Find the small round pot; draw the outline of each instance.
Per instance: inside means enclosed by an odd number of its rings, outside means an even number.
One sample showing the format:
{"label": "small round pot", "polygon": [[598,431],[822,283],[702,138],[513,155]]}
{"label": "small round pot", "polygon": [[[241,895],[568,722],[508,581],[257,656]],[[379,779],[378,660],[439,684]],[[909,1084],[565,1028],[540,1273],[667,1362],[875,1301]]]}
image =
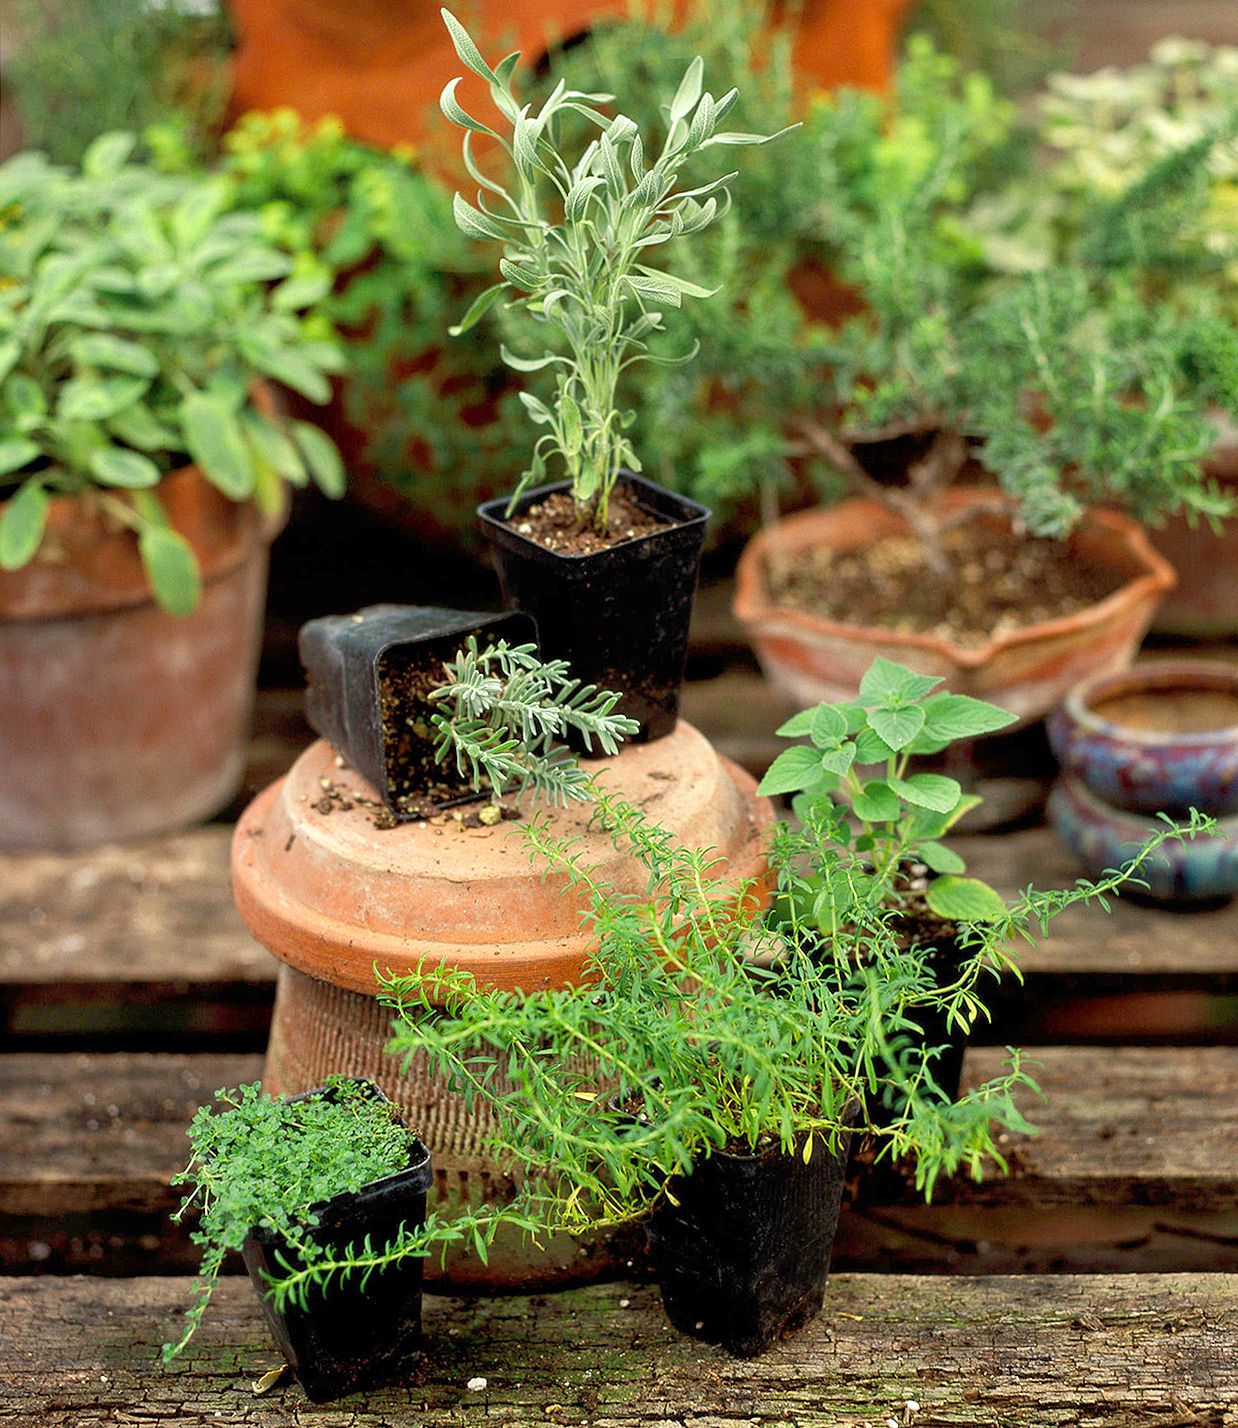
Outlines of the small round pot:
{"label": "small round pot", "polygon": [[[1153,817],[1114,808],[1073,777],[1064,775],[1053,788],[1048,805],[1050,819],[1059,836],[1093,878],[1127,863],[1146,838],[1164,825]],[[1135,894],[1157,902],[1187,906],[1215,903],[1238,895],[1238,816],[1219,820],[1219,838],[1200,837],[1191,842],[1167,843],[1141,869],[1140,876],[1146,885]]]}
{"label": "small round pot", "polygon": [[[962,646],[929,634],[906,634],[880,627],[847,624],[776,605],[769,592],[764,573],[771,555],[793,556],[822,546],[842,552],[863,548],[886,536],[907,534],[906,521],[873,499],[853,499],[795,514],[763,530],[746,546],[738,566],[734,613],[745,627],[770,682],[795,708],[855,698],[862,675],[879,655],[923,673],[944,677],[950,690],[993,701],[1028,723],[1041,718],[1060,701],[1070,687],[1090,673],[1124,668],[1130,663],[1161,598],[1175,583],[1175,574],[1136,523],[1117,512],[1091,509],[1070,539],[1071,549],[1087,560],[1114,570],[1123,578],[1122,586],[1100,603],[1069,616],[1016,630],[978,646]],[[947,492],[946,513],[992,503],[995,492],[977,487]]]}
{"label": "small round pot", "polygon": [[1192,806],[1217,817],[1238,814],[1238,668],[1204,661],[1167,661],[1143,665],[1121,673],[1095,676],[1072,689],[1047,723],[1053,751],[1063,771],[1112,808],[1136,813],[1184,815]]}
{"label": "small round pot", "polygon": [[259,652],[269,547],[279,522],[264,522],[253,506],[233,504],[212,487],[196,468],[186,467],[165,477],[158,490],[172,524],[191,543],[202,572],[202,595],[196,610],[182,618],[168,614],[154,602],[132,533],[107,521],[90,497],[54,498],[46,537],[36,559],[18,571],[0,573],[0,838],[0,847],[70,849],[171,830],[207,818],[234,798],[242,778]]}

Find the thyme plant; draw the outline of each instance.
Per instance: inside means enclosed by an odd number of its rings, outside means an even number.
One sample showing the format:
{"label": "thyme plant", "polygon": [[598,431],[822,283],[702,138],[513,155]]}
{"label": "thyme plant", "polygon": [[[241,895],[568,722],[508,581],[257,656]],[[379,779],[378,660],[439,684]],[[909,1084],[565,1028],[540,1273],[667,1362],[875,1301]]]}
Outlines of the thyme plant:
{"label": "thyme plant", "polygon": [[[492,69],[453,14],[441,12],[462,64],[485,82],[510,138],[469,115],[456,98],[457,79],[447,85],[440,101],[445,116],[464,130],[463,160],[479,187],[475,206],[456,194],[456,222],[469,236],[502,242],[501,281],[479,295],[452,334],[467,331],[502,296],[551,330],[551,342],[563,349],[528,358],[503,349],[504,360],[522,374],[554,369],[555,393],[550,405],[529,391],[520,396],[533,422],[548,429],[538,440],[512,501],[545,476],[549,457],[561,460],[582,517],[606,530],[609,498],[622,469],[642,469],[627,433],[635,417],[618,405],[619,378],[635,363],[688,361],[692,353],[670,356],[651,352],[648,339],[663,327],[663,309],[680,307],[684,298],[709,298],[714,290],[650,265],[655,248],[706,229],[725,210],[734,171],[685,187],[681,172],[696,155],[715,147],[766,143],[776,136],[727,131],[719,127],[739,98],[736,89],[716,98],[704,88],[703,62],[693,59],[666,107],[667,132],[660,148],[647,141],[636,122],[622,113],[610,118],[597,108],[614,97],[556,86],[536,111],[513,94],[512,75],[520,55],[511,53]],[[486,173],[472,154],[473,133],[493,139],[508,160],[510,189]],[[597,131],[572,163],[560,150],[559,124],[566,115],[583,118]]]}
{"label": "thyme plant", "polygon": [[169,1364],[183,1351],[200,1324],[228,1253],[241,1250],[251,1229],[259,1226],[281,1236],[285,1246],[275,1257],[282,1273],[272,1279],[267,1291],[280,1312],[290,1303],[306,1308],[311,1288],[321,1293],[357,1273],[364,1277],[410,1257],[426,1257],[434,1250],[466,1243],[484,1260],[500,1221],[485,1207],[446,1220],[432,1213],[421,1226],[403,1226],[390,1243],[375,1246],[367,1239],[341,1253],[326,1249],[313,1238],[321,1207],[329,1199],[406,1168],[416,1135],[397,1124],[390,1103],[374,1097],[365,1085],[343,1078],[330,1078],[327,1095],[295,1100],[262,1095],[260,1082],[214,1093],[217,1104],[200,1107],[188,1130],[193,1154],[171,1184],[191,1187],[173,1218],[178,1223],[191,1212],[199,1217],[190,1239],[204,1252],[182,1338],[162,1347],[162,1361]]}
{"label": "thyme plant", "polygon": [[574,680],[566,660],[542,661],[534,644],[509,646],[504,640],[480,649],[475,636],[445,668],[447,682],[430,693],[430,701],[441,708],[428,720],[436,740],[434,754],[440,764],[453,760],[457,771],[477,791],[487,783],[495,796],[529,790],[554,805],[589,799],[593,780],[562,741],[570,731],[580,737],[588,751],[596,744],[606,755],[617,755],[620,743],[640,728],[635,720],[613,711],[622,695]]}

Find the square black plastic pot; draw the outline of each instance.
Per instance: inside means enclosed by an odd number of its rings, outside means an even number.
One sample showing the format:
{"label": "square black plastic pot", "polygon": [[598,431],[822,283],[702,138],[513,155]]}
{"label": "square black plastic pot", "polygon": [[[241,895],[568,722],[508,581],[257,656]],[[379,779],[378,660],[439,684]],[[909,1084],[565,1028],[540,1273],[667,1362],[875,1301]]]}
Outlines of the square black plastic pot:
{"label": "square black plastic pot", "polygon": [[819,1146],[806,1165],[800,1155],[789,1156],[778,1151],[759,1157],[717,1152],[698,1164],[691,1175],[673,1180],[668,1188],[679,1204],[662,1201],[647,1225],[647,1238],[667,1317],[680,1332],[720,1345],[738,1357],[754,1357],[819,1312],[824,1300],[851,1138],[832,1156]]}
{"label": "square black plastic pot", "polygon": [[634,742],[650,741],[672,733],[677,722],[690,621],[709,509],[635,475],[624,476],[641,507],[675,523],[594,554],[574,555],[551,551],[519,532],[511,522],[532,505],[554,492],[570,490],[569,481],[546,485],[524,494],[509,521],[507,497],[484,503],[477,509],[482,529],[491,546],[505,604],[535,617],[542,656],[567,660],[575,678],[623,694],[618,710],[638,721],[641,729]]}
{"label": "square black plastic pot", "polygon": [[[358,1275],[309,1292],[305,1310],[291,1304],[280,1314],[266,1293],[265,1275],[286,1272],[276,1259],[277,1252],[295,1269],[302,1261],[282,1237],[263,1227],[252,1228],[243,1249],[243,1260],[261,1299],[264,1315],[276,1343],[313,1403],[325,1402],[399,1379],[420,1351],[423,1261],[412,1257],[370,1276],[363,1290]],[[411,1148],[406,1169],[336,1196],[316,1208],[320,1220],[311,1237],[324,1248],[342,1250],[368,1237],[376,1248],[392,1240],[403,1225],[413,1229],[425,1222],[427,1192],[432,1176],[429,1152],[419,1140]],[[295,1101],[332,1094],[327,1087],[288,1099]],[[388,1100],[374,1083],[357,1078],[377,1099]]]}
{"label": "square black plastic pot", "polygon": [[[398,730],[384,724],[383,690],[404,677],[422,672],[435,679],[472,634],[483,644],[502,639],[513,645],[535,641],[538,633],[531,617],[520,613],[497,614],[389,604],[367,607],[353,614],[329,616],[309,621],[300,631],[299,652],[307,677],[306,718],[315,731],[332,743],[346,761],[374,786],[386,807],[402,822],[425,815],[426,807],[447,808],[487,796],[460,784],[452,767],[440,768],[433,759],[434,738],[423,724],[401,721]],[[413,805],[407,787],[424,773],[426,797]]]}

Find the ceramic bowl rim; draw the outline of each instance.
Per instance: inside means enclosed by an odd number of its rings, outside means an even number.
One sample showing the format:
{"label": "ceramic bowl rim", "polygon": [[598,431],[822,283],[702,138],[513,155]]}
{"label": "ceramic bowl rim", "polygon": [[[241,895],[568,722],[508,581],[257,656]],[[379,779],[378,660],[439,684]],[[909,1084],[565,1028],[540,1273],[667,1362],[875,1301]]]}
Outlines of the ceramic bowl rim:
{"label": "ceramic bowl rim", "polygon": [[1161,660],[1133,666],[1125,670],[1094,675],[1072,687],[1063,702],[1063,710],[1079,731],[1094,736],[1099,735],[1119,743],[1150,748],[1210,748],[1238,743],[1238,714],[1232,724],[1219,729],[1194,733],[1141,731],[1102,716],[1093,708],[1093,703],[1120,693],[1172,688],[1218,689],[1233,694],[1238,708],[1238,668],[1216,660]]}

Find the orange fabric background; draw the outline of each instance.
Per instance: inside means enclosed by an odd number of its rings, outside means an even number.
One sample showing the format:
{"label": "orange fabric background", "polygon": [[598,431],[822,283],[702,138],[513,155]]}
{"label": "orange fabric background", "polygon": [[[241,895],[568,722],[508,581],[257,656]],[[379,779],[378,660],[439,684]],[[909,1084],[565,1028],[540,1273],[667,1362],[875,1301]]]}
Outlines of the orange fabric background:
{"label": "orange fabric background", "polygon": [[[437,126],[437,99],[446,81],[462,71],[439,15],[439,0],[231,0],[239,40],[234,73],[233,112],[290,106],[310,120],[336,114],[353,136],[384,146],[422,142]],[[897,27],[910,0],[805,0],[796,53],[797,66],[809,81],[831,89],[843,83],[880,90],[889,86]],[[585,31],[595,19],[626,14],[626,0],[519,0],[515,5],[492,2],[458,8],[486,51],[519,48],[532,61],[544,55],[548,37],[570,38]]]}

